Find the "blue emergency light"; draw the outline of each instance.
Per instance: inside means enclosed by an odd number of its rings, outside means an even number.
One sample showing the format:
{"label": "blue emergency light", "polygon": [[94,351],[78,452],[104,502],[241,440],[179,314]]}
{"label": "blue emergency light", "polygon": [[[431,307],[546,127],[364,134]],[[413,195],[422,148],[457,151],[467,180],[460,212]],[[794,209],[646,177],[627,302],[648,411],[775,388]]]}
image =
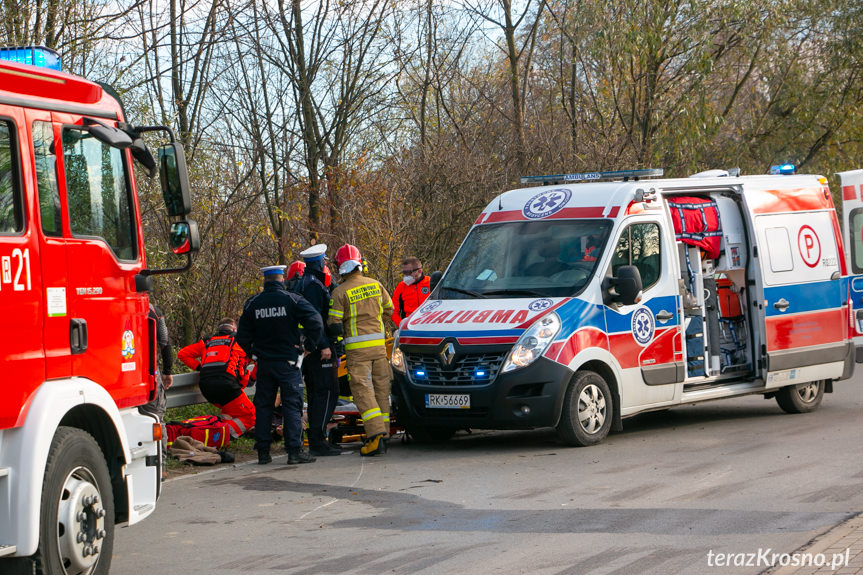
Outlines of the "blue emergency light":
{"label": "blue emergency light", "polygon": [[636,169],[634,170],[624,170],[578,173],[538,176],[521,177],[519,181],[523,184],[532,184],[553,185],[589,181],[611,180],[636,181],[643,178],[657,177],[661,177],[665,174],[663,169]]}
{"label": "blue emergency light", "polygon": [[786,163],[781,165],[775,165],[770,167],[770,175],[793,175],[796,171],[796,165]]}
{"label": "blue emergency light", "polygon": [[12,62],[46,68],[59,71],[61,70],[61,60],[60,56],[56,51],[40,46],[31,46],[27,47],[0,48],[0,60],[10,61]]}

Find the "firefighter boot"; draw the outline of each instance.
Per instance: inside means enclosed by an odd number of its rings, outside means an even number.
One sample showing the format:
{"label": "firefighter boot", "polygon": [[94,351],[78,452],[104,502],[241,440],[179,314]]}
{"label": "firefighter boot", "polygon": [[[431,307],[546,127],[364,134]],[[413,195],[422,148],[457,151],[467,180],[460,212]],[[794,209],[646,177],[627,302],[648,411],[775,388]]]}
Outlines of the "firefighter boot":
{"label": "firefighter boot", "polygon": [[272,457],[271,457],[269,448],[264,449],[258,449],[258,463],[262,465],[272,463]]}
{"label": "firefighter boot", "polygon": [[369,456],[382,455],[386,453],[386,441],[384,433],[379,433],[366,440],[360,450],[361,456]]}
{"label": "firefighter boot", "polygon": [[308,453],[301,450],[291,450],[288,454],[287,464],[290,465],[308,463],[314,462],[317,459]]}

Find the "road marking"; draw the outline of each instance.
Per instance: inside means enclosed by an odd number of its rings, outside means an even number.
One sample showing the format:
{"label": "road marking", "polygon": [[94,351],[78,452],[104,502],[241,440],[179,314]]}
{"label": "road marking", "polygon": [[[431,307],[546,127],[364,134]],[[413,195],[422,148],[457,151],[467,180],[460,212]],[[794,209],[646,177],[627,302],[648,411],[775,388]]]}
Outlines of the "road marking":
{"label": "road marking", "polygon": [[[324,504],[320,505],[314,509],[304,514],[297,519],[297,521],[303,520],[308,516],[314,513],[339,501],[339,498],[333,498],[332,500]],[[352,489],[357,485],[361,478],[363,474],[364,468],[364,463],[365,459],[361,457],[361,464],[359,473],[357,477],[353,483],[347,489]]]}

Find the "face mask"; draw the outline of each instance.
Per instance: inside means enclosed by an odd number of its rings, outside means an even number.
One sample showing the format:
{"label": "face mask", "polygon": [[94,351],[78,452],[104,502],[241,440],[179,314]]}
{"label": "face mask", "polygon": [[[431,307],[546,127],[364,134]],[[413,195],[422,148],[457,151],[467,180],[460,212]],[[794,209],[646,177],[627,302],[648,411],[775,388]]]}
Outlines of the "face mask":
{"label": "face mask", "polygon": [[415,278],[411,275],[405,275],[403,278],[404,283],[409,286],[413,284],[415,282]]}

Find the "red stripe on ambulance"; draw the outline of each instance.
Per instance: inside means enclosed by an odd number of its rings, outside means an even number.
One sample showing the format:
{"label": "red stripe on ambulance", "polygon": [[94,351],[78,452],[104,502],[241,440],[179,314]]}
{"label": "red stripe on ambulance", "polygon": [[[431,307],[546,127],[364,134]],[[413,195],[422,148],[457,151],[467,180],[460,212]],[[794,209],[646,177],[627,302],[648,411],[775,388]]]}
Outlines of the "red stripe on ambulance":
{"label": "red stripe on ambulance", "polygon": [[848,336],[848,323],[847,308],[843,307],[824,311],[820,311],[783,316],[772,316],[766,318],[766,342],[768,351],[786,350],[810,346],[829,344],[844,341]]}

